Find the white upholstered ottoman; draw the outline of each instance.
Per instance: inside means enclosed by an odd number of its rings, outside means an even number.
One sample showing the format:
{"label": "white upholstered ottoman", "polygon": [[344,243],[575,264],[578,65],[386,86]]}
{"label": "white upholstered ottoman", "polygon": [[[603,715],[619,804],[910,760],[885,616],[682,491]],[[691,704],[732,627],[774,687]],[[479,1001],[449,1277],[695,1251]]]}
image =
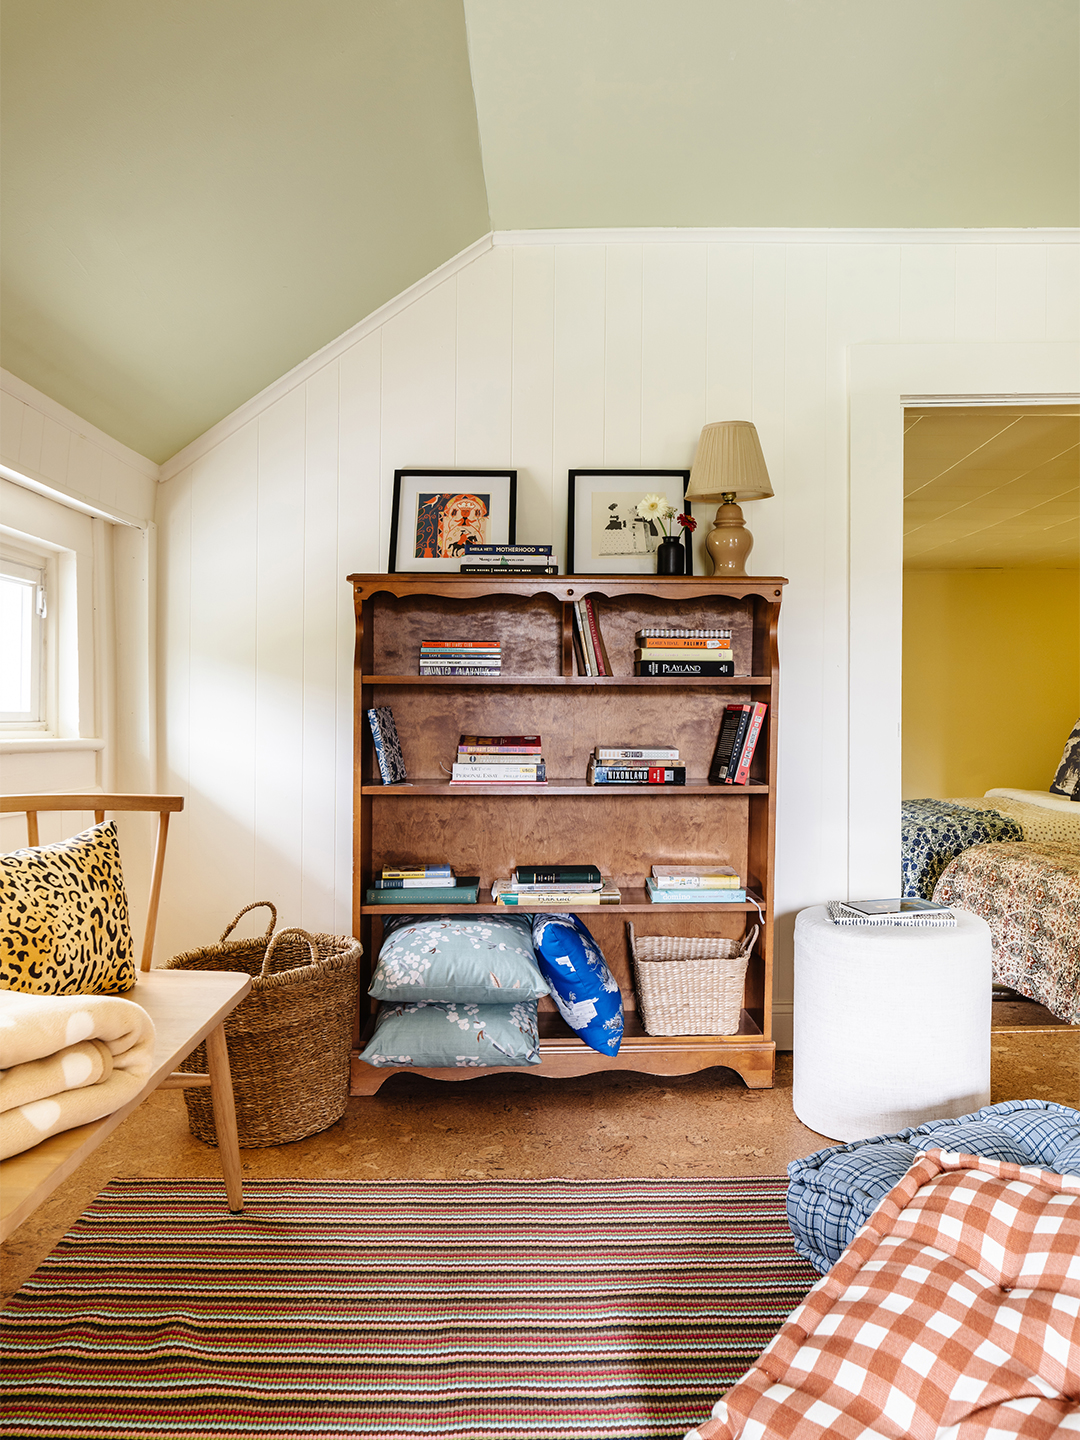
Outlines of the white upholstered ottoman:
{"label": "white upholstered ottoman", "polygon": [[793,1108],[800,1121],[831,1139],[851,1141],[972,1112],[989,1103],[992,948],[989,926],[979,917],[957,910],[957,927],[835,925],[822,905],[799,913],[795,929]]}

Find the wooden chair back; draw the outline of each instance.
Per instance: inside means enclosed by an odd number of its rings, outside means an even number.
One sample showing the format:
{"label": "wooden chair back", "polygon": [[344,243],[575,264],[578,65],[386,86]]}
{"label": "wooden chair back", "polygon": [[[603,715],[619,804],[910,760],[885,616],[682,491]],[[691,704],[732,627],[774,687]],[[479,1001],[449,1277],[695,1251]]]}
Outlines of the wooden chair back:
{"label": "wooden chair back", "polygon": [[95,814],[95,823],[102,823],[107,812],[128,812],[157,813],[158,817],[145,930],[139,969],[147,972],[151,967],[170,815],[184,809],[184,797],[174,795],[134,794],[89,792],[79,794],[65,793],[25,794],[0,796],[0,814],[26,813],[28,845],[36,847],[39,843],[38,813],[45,812],[90,810]]}

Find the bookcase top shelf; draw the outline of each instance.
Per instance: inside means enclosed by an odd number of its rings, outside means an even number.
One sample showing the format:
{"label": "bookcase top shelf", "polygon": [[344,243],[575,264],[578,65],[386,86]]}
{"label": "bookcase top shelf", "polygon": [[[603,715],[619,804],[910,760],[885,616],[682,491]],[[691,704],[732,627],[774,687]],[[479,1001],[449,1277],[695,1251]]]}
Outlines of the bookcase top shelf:
{"label": "bookcase top shelf", "polygon": [[[755,913],[766,903],[762,897],[756,897],[757,902],[685,903],[654,902],[650,900],[644,887],[623,887],[621,904],[596,905],[589,904],[550,906],[505,906],[482,902],[458,905],[436,904],[417,905],[404,901],[399,905],[383,903],[363,905],[363,912],[370,915],[406,913],[466,915],[479,913],[522,914],[570,911],[579,915],[587,922],[589,916],[634,913],[654,913],[663,915],[691,911],[697,913]],[[481,885],[481,894],[490,893],[490,885]]]}
{"label": "bookcase top shelf", "polygon": [[655,599],[685,601],[699,597],[722,595],[737,599],[758,595],[769,602],[779,602],[786,579],[779,577],[744,577],[737,579],[691,576],[622,575],[506,576],[494,572],[491,576],[444,573],[371,574],[359,573],[347,576],[359,599],[382,592],[401,597],[413,595],[437,595],[457,599],[486,599],[500,593],[522,597],[549,595],[560,601],[573,601],[593,594],[611,597],[645,595]]}

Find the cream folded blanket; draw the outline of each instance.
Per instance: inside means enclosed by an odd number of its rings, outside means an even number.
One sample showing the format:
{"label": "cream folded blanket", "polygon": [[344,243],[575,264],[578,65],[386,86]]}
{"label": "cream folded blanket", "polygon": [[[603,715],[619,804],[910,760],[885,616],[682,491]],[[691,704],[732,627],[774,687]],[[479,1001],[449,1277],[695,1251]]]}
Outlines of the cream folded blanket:
{"label": "cream folded blanket", "polygon": [[0,1159],[18,1154],[51,1135],[111,1114],[139,1092],[152,1070],[155,1035],[153,1022],[142,1006],[118,997],[93,995],[42,995],[0,990]]}

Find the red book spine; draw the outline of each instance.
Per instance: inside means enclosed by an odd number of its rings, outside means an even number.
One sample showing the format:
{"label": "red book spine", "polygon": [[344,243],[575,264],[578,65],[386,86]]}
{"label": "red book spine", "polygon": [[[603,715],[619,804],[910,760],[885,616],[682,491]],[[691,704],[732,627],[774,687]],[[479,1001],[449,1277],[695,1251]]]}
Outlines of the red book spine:
{"label": "red book spine", "polygon": [[754,710],[748,725],[746,737],[739,760],[738,768],[732,783],[742,785],[748,782],[750,767],[767,708],[767,704],[760,702],[754,705]]}
{"label": "red book spine", "polygon": [[594,605],[590,598],[585,598],[584,605],[595,654],[598,672],[601,676],[610,674],[605,662],[599,627],[596,617]]}

